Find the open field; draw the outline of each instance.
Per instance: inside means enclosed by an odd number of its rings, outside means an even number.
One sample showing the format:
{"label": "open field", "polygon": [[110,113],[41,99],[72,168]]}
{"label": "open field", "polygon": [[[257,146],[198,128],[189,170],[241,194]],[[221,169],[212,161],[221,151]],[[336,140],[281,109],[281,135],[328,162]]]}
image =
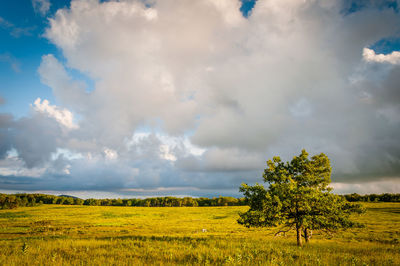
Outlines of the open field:
{"label": "open field", "polygon": [[365,228],[353,229],[328,237],[315,232],[310,244],[302,248],[298,248],[293,234],[274,237],[273,230],[263,229],[247,229],[236,223],[238,211],[244,211],[248,207],[165,207],[161,208],[46,205],[35,207],[26,207],[13,210],[0,210],[0,265],[43,265],[47,264],[100,265],[109,264],[113,265],[182,264],[198,264],[289,265],[295,264],[310,265],[400,265],[400,203],[367,203],[367,214],[355,219],[365,223]]}

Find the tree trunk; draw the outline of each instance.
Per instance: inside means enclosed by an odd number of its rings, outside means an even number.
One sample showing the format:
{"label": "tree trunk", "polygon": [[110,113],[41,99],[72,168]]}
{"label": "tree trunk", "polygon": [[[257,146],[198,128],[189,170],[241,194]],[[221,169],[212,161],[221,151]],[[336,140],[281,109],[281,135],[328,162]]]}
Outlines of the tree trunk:
{"label": "tree trunk", "polygon": [[309,237],[310,239],[309,233],[307,228],[304,229],[304,234],[305,242],[308,243],[309,241]]}
{"label": "tree trunk", "polygon": [[302,228],[300,226],[296,225],[297,241],[297,246],[301,247],[302,245],[302,241],[301,230]]}

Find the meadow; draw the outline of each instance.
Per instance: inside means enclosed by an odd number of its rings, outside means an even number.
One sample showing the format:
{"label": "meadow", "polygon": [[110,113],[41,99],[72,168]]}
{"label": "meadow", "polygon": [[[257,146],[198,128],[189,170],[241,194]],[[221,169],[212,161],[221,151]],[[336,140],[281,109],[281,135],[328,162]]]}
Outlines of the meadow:
{"label": "meadow", "polygon": [[343,231],[330,235],[315,232],[309,244],[301,248],[297,247],[294,234],[290,233],[285,236],[273,236],[277,229],[249,229],[237,224],[238,212],[245,211],[248,207],[242,206],[220,207],[128,207],[45,205],[34,207],[24,207],[11,210],[0,210],[0,265],[155,265],[195,264],[200,265],[358,265],[400,265],[400,203],[363,203],[367,210],[363,216],[354,216],[354,219],[364,223],[366,227]]}

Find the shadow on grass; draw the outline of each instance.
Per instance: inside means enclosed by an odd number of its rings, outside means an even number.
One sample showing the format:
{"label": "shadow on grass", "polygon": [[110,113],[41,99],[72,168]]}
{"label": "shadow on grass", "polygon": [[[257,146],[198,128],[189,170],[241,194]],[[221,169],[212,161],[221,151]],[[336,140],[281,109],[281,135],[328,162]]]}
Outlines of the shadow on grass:
{"label": "shadow on grass", "polygon": [[21,212],[0,212],[0,218],[16,218],[27,217],[31,217],[31,215],[23,211],[19,211]]}
{"label": "shadow on grass", "polygon": [[[205,242],[210,240],[211,239],[218,239],[213,236],[201,237],[178,236],[151,236],[133,235],[127,236],[103,237],[94,237],[94,239],[99,240],[111,240],[115,239],[124,240],[128,240],[149,241],[157,241],[176,242]],[[220,238],[223,239],[225,238]]]}

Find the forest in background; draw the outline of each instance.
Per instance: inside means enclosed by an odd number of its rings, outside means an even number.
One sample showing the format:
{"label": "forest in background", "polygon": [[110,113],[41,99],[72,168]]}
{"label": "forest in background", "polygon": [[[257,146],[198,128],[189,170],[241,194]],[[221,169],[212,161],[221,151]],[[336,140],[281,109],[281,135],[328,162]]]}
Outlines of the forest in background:
{"label": "forest in background", "polygon": [[223,196],[211,198],[200,197],[200,198],[185,197],[181,198],[175,197],[156,197],[139,199],[141,198],[121,199],[98,199],[90,198],[84,200],[73,196],[63,195],[58,196],[45,194],[24,194],[0,194],[0,209],[11,209],[19,207],[31,206],[35,206],[43,204],[75,205],[102,206],[126,206],[149,207],[198,207],[213,206],[244,206],[246,203],[244,198],[224,197]]}
{"label": "forest in background", "polygon": [[[43,204],[76,205],[101,206],[125,206],[148,207],[198,207],[221,206],[243,206],[248,205],[245,198],[224,197],[224,196],[210,198],[200,197],[201,198],[185,197],[181,198],[175,197],[163,197],[122,199],[98,199],[90,198],[85,200],[76,197],[65,195],[58,196],[45,194],[33,194],[19,193],[17,194],[0,194],[0,209],[13,209],[19,207],[37,206]],[[380,194],[374,194],[360,195],[354,192],[353,194],[341,195],[351,202],[400,202],[400,194],[392,194],[388,193]]]}

